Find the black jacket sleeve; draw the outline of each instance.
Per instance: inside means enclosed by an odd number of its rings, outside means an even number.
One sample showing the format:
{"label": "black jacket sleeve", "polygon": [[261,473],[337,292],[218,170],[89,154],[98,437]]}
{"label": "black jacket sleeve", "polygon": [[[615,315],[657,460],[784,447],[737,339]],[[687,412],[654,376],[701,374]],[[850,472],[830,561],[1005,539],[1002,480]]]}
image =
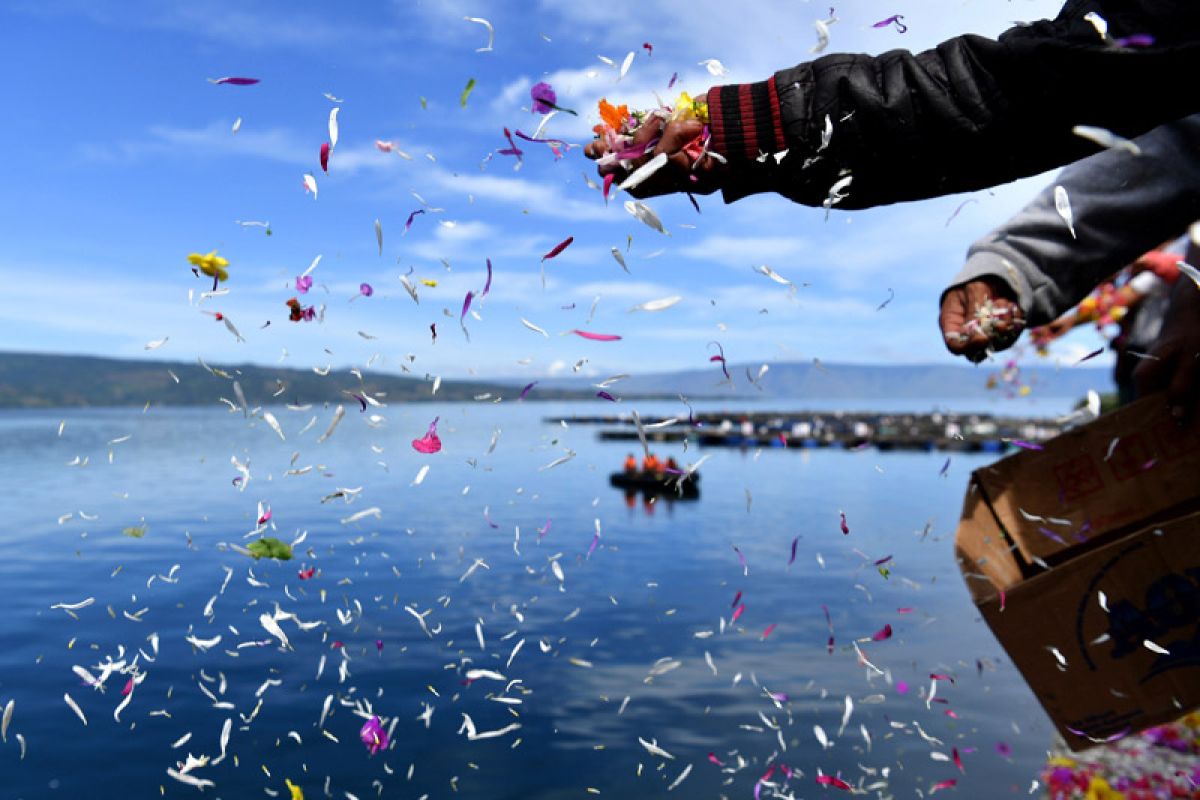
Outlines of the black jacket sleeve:
{"label": "black jacket sleeve", "polygon": [[[1129,138],[1200,109],[1200,0],[1069,0],[1056,19],[1015,27],[994,40],[972,35],[955,38],[919,55],[897,49],[878,56],[831,55],[781,71],[763,83],[715,87],[708,92],[713,148],[731,164],[724,191],[727,203],[753,193],[773,191],[804,205],[822,206],[836,181],[850,177],[836,208],[856,209],[985,188],[1066,164],[1097,151],[1097,146],[1072,134],[1074,125],[1092,125]],[[827,146],[820,150],[827,117],[833,130]],[[1089,14],[1108,26],[1108,38],[1102,38]]]}

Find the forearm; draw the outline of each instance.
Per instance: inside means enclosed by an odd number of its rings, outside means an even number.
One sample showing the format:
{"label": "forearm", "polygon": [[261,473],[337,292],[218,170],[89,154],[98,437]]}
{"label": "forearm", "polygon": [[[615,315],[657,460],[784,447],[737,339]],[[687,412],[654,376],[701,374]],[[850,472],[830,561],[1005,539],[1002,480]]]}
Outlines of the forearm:
{"label": "forearm", "polygon": [[[986,276],[1000,277],[1012,287],[1031,326],[1049,322],[1082,300],[1100,281],[1162,242],[1180,235],[1191,221],[1200,219],[1200,115],[1194,115],[1135,139],[1142,153],[1137,157],[1123,150],[1107,150],[1067,168],[1020,213],[970,246],[965,267],[950,281],[953,286]],[[1065,188],[1073,211],[1076,238],[1056,211],[1053,186]]]}
{"label": "forearm", "polygon": [[[1195,93],[1180,89],[1179,76],[1200,74],[1200,3],[1178,2],[1157,16],[1121,2],[1109,20],[1113,37],[1149,32],[1160,44],[1130,50],[1105,43],[1082,16],[1092,9],[1102,14],[1117,2],[1070,2],[1058,19],[1011,30],[996,40],[964,35],[918,55],[898,50],[877,56],[832,55],[782,71],[764,83],[713,88],[709,93],[714,150],[729,159],[732,168],[724,189],[727,202],[755,192],[774,191],[806,205],[824,204],[831,186],[846,170],[854,177],[840,208],[860,208],[978,189],[1043,171],[1095,152],[1095,146],[1070,133],[1075,124],[1099,125],[1129,138],[1196,109]],[[827,116],[834,130],[827,146],[820,150]]]}

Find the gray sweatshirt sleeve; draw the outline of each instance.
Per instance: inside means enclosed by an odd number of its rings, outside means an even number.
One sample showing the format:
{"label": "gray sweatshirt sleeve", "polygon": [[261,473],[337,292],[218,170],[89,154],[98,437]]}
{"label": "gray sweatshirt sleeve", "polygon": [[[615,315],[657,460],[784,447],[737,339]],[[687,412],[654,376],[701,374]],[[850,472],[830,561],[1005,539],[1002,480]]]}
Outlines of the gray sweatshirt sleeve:
{"label": "gray sweatshirt sleeve", "polygon": [[[1058,178],[1014,217],[970,246],[965,266],[952,281],[951,288],[984,276],[1000,277],[1014,289],[1030,326],[1045,325],[1078,303],[1101,281],[1152,248],[1183,233],[1190,223],[1200,218],[1200,115],[1193,115],[1155,129],[1134,140],[1142,155],[1115,149],[1105,150],[1063,169]],[[1055,207],[1054,186],[1062,186],[1067,192],[1074,220],[1075,239]]]}

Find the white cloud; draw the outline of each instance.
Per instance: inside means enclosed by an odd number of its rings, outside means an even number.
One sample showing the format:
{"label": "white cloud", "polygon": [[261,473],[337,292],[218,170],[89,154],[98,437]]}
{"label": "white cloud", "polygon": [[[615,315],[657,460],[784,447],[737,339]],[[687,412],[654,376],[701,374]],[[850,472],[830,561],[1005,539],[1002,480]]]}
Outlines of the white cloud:
{"label": "white cloud", "polygon": [[87,142],[80,145],[79,152],[85,160],[99,162],[127,162],[150,158],[173,157],[180,158],[245,156],[301,166],[316,166],[317,160],[316,153],[291,132],[280,128],[259,129],[245,125],[236,135],[232,131],[232,120],[212,122],[202,127],[190,128],[171,125],[152,125],[144,138],[109,144]]}
{"label": "white cloud", "polygon": [[444,171],[438,171],[431,176],[431,183],[444,189],[459,192],[480,199],[528,210],[541,216],[580,222],[599,221],[615,221],[619,219],[614,209],[605,207],[598,195],[593,202],[584,202],[566,195],[561,184],[483,174],[472,175],[454,174]]}
{"label": "white cloud", "polygon": [[786,274],[788,263],[811,252],[811,244],[798,236],[736,236],[724,234],[712,234],[696,243],[682,248],[678,253],[685,257],[728,266],[746,268],[766,264],[781,272],[794,281],[800,281]]}

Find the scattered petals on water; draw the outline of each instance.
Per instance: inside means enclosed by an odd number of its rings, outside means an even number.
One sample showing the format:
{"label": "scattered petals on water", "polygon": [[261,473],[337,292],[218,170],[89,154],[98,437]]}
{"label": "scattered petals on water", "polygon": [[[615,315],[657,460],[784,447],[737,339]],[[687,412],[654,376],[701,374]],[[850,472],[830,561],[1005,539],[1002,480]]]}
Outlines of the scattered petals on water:
{"label": "scattered petals on water", "polygon": [[386,748],[388,744],[388,736],[378,716],[373,716],[360,728],[360,739],[367,748],[370,754],[374,755],[381,750]]}
{"label": "scattered petals on water", "polygon": [[820,774],[814,778],[818,784],[825,786],[831,786],[838,789],[849,791],[852,789],[851,785],[839,777]]}

